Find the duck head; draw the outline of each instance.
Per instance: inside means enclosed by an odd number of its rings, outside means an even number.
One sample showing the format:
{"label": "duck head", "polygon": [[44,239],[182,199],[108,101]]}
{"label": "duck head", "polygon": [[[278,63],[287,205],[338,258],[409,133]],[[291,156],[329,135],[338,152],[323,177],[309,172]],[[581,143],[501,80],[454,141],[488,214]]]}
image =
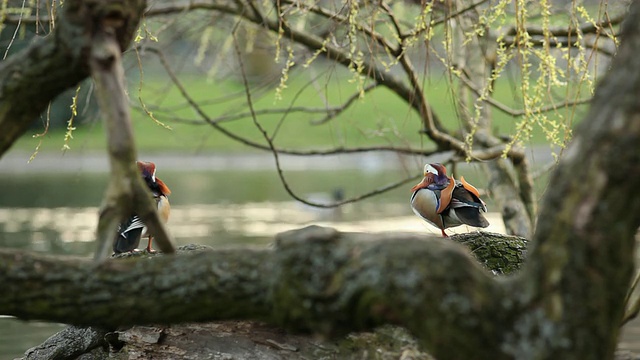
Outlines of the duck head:
{"label": "duck head", "polygon": [[155,182],[156,180],[155,176],[156,168],[155,164],[152,162],[137,161],[137,165],[144,179],[148,181]]}
{"label": "duck head", "polygon": [[426,188],[432,190],[441,190],[445,188],[450,184],[450,180],[446,173],[446,169],[443,165],[438,163],[432,164],[426,164],[424,167],[424,177],[421,182],[414,186],[411,190],[413,192],[417,191],[421,189]]}
{"label": "duck head", "polygon": [[156,172],[156,165],[152,162],[137,161],[137,165],[145,181],[149,187],[153,190],[157,187],[163,195],[168,196],[171,192],[164,182],[155,176]]}

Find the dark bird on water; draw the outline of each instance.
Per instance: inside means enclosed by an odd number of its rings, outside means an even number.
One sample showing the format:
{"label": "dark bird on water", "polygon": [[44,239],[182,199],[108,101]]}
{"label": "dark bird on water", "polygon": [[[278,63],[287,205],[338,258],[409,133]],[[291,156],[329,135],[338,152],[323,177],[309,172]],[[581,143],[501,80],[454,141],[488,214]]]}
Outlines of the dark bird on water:
{"label": "dark bird on water", "polygon": [[[128,219],[120,224],[114,241],[113,250],[115,254],[134,251],[139,245],[141,238],[148,237],[147,251],[152,252],[152,237],[148,232],[147,228],[138,216],[135,214]],[[160,218],[166,223],[168,220],[170,212],[170,205],[168,200],[168,196],[171,192],[164,182],[155,176],[156,168],[155,163],[149,162],[138,161],[137,164],[142,176],[152,193],[155,200]]]}
{"label": "dark bird on water", "polygon": [[465,181],[464,176],[458,181],[451,177],[447,176],[445,167],[441,164],[425,164],[423,180],[412,188],[411,206],[415,214],[441,230],[443,236],[448,237],[443,229],[464,225],[468,225],[476,227],[488,227],[489,223],[482,213],[487,211],[486,205],[480,198],[478,190],[473,186]]}

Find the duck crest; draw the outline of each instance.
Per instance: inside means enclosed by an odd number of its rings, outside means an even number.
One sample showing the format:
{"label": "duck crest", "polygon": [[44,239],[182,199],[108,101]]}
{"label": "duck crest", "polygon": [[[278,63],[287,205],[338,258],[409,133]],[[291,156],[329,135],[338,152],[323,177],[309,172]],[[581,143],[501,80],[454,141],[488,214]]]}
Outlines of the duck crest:
{"label": "duck crest", "polygon": [[152,180],[153,181],[155,181],[155,176],[156,168],[155,164],[151,162],[137,161],[137,163],[138,167],[144,178],[148,178]]}

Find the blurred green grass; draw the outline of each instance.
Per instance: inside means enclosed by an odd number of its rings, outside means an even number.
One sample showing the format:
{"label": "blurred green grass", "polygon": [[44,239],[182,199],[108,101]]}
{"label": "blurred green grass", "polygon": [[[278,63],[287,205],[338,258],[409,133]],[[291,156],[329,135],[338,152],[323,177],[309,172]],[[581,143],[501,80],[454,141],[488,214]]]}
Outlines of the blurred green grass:
{"label": "blurred green grass", "polygon": [[[387,88],[378,87],[353,103],[349,109],[324,124],[318,125],[310,124],[325,116],[321,113],[311,114],[293,111],[285,116],[281,114],[259,114],[256,119],[274,140],[274,144],[279,148],[299,149],[388,145],[430,149],[430,141],[420,134],[421,125],[414,111]],[[231,139],[203,121],[166,76],[146,75],[140,94],[136,75],[128,76],[128,89],[132,107],[132,121],[138,150],[144,152],[234,152],[251,151],[250,147]],[[357,91],[357,86],[346,72],[327,73],[321,80],[311,82],[304,71],[297,70],[292,73],[286,88],[282,92],[282,99],[276,100],[276,89],[279,79],[275,79],[266,86],[258,87],[251,94],[255,110],[305,107],[318,109],[340,105]],[[204,76],[184,75],[179,78],[190,96],[210,119],[250,111],[242,83],[239,79],[230,78],[211,81]],[[456,131],[462,124],[455,110],[453,95],[448,79],[443,75],[428,78],[424,87],[427,98],[446,128]],[[76,125],[69,151],[102,151],[107,148],[102,123],[98,120]],[[13,148],[33,152],[42,140],[40,151],[60,151],[64,143],[65,129],[49,130],[45,136],[37,138],[31,137],[42,130],[32,129]],[[220,126],[237,135],[259,144],[268,145],[250,116],[238,120],[221,122]],[[504,81],[496,84],[494,98],[514,108],[519,108],[515,86]],[[493,109],[493,125],[496,133],[506,135],[514,133],[517,119]],[[548,143],[542,131],[535,128],[527,145]],[[140,108],[139,94],[148,110],[172,129],[166,129],[155,122]],[[550,120],[569,113],[573,109],[563,109],[556,114],[548,113]],[[579,119],[584,109],[582,105],[574,116]]]}

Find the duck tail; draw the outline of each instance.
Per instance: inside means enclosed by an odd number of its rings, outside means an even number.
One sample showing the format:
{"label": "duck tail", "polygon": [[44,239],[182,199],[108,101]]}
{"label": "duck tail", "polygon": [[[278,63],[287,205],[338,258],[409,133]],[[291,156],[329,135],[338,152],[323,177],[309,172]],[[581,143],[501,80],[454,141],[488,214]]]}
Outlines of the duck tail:
{"label": "duck tail", "polygon": [[113,251],[117,254],[121,253],[130,252],[136,249],[139,245],[140,240],[142,233],[143,228],[137,228],[126,232],[117,234],[113,244]]}
{"label": "duck tail", "polygon": [[489,226],[489,222],[480,212],[478,208],[474,207],[461,207],[455,209],[456,215],[463,223],[471,226],[485,228]]}

